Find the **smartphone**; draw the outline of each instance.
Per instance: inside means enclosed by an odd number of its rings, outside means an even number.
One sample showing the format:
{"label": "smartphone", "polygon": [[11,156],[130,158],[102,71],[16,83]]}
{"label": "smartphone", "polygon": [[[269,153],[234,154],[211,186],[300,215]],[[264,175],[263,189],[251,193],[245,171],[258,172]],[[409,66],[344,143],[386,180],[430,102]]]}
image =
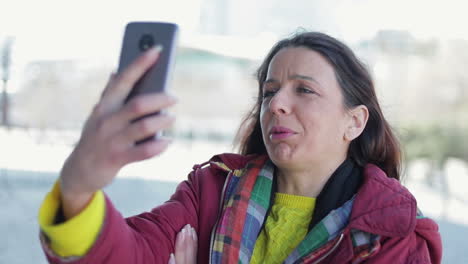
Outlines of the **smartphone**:
{"label": "smartphone", "polygon": [[[132,99],[135,95],[150,93],[167,92],[172,70],[174,64],[176,47],[177,46],[178,26],[172,23],[156,22],[131,22],[126,25],[119,61],[118,73],[122,72],[128,66],[145,51],[157,45],[162,45],[162,51],[157,61],[142,77],[134,86],[126,98],[125,103]],[[149,140],[156,138],[161,135],[155,135],[155,136],[138,141],[137,144],[143,143]],[[136,122],[146,117],[158,114],[159,112],[143,116],[131,122]]]}

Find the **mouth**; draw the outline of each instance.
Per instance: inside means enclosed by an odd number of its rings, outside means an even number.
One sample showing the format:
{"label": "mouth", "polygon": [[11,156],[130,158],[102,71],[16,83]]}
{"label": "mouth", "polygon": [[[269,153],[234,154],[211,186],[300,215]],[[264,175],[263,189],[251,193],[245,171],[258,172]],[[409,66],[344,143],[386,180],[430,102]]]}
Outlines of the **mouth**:
{"label": "mouth", "polygon": [[298,133],[288,128],[279,126],[274,126],[270,131],[269,135],[271,140],[278,140],[288,138]]}

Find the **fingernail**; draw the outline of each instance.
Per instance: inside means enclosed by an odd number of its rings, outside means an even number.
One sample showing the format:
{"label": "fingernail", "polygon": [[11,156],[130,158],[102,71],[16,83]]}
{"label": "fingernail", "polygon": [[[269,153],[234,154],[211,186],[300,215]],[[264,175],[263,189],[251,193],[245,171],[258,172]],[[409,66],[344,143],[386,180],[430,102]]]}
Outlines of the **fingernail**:
{"label": "fingernail", "polygon": [[173,253],[171,253],[170,256],[169,262],[167,263],[171,264],[175,264],[175,257]]}
{"label": "fingernail", "polygon": [[148,50],[147,54],[151,56],[158,54],[163,50],[163,46],[159,44],[155,46],[154,46],[150,49]]}
{"label": "fingernail", "polygon": [[189,235],[191,239],[193,238],[193,234],[192,229],[190,226],[188,229]]}
{"label": "fingernail", "polygon": [[192,232],[192,236],[193,240],[196,240],[196,232],[194,228],[192,226],[191,230]]}

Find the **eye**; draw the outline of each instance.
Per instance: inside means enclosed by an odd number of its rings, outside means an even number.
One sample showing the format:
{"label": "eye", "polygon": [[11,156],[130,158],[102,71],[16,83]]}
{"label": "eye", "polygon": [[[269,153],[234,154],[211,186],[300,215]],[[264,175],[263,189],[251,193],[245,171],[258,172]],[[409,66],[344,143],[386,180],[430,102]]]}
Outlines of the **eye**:
{"label": "eye", "polygon": [[296,90],[298,91],[296,92],[303,93],[307,93],[312,94],[316,92],[314,91],[313,90],[303,86],[299,86]]}
{"label": "eye", "polygon": [[263,92],[262,96],[264,99],[270,97],[274,96],[276,92],[276,90],[267,90]]}

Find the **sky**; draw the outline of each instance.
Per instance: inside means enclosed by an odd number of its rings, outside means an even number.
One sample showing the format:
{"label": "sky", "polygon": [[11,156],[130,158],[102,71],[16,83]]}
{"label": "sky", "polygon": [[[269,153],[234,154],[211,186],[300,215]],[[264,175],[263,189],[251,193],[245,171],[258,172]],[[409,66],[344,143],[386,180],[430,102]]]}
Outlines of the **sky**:
{"label": "sky", "polygon": [[[169,1],[153,0],[111,1],[107,0],[93,1],[89,0],[73,1],[44,0],[40,1],[12,0],[0,0],[0,42],[7,36],[15,36],[15,58],[19,63],[38,59],[61,59],[92,58],[116,61],[121,43],[123,31],[126,22],[134,20],[155,20],[175,22],[179,24],[181,29],[181,40],[184,45],[201,47],[210,42],[205,36],[201,36],[198,32],[203,0],[173,0]],[[468,40],[467,20],[464,13],[468,6],[467,1],[457,0],[333,0],[334,5],[326,4],[317,4],[318,8],[324,7],[324,19],[330,19],[322,24],[331,25],[323,30],[333,34],[348,42],[353,42],[372,37],[378,30],[389,29],[408,30],[418,38],[459,38]],[[263,57],[260,53],[274,41],[275,32],[264,32],[258,39],[241,39],[246,45],[240,44],[222,52],[233,52],[234,56]],[[263,11],[260,5],[245,6],[245,14],[255,14]],[[232,39],[212,43],[211,48],[215,49],[225,43],[237,43]],[[300,1],[291,0],[290,4],[301,8]],[[250,48],[255,43],[259,46]]]}

